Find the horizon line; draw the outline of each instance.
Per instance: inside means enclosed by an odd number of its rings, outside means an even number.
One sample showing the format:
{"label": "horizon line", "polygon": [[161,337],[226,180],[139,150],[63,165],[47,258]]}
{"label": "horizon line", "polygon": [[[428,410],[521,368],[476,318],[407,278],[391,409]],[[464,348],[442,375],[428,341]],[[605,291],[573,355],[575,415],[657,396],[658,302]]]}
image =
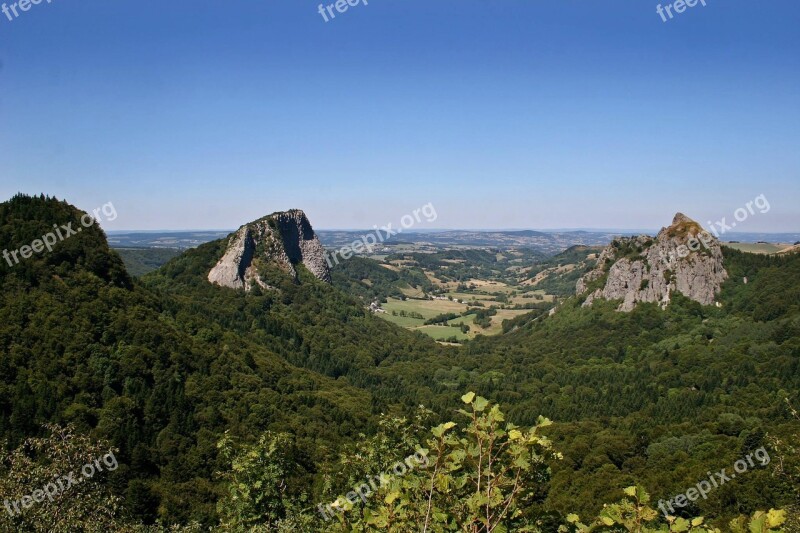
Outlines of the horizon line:
{"label": "horizon line", "polygon": [[[562,233],[575,232],[608,233],[618,232],[633,233],[642,233],[657,232],[661,229],[623,228],[550,228],[546,229],[530,228],[428,228],[424,229],[414,229],[404,230],[401,234],[412,234],[461,231],[474,232],[510,232],[533,231],[545,233]],[[191,228],[189,229],[137,229],[103,230],[110,235],[116,234],[147,233],[175,233],[198,232],[230,233],[235,231],[239,228],[229,229],[203,229]],[[800,230],[795,231],[730,231],[725,234],[749,234],[753,235],[764,234],[785,235],[794,234],[800,234]],[[354,232],[371,232],[375,229],[367,228],[315,228],[314,232],[325,231]]]}

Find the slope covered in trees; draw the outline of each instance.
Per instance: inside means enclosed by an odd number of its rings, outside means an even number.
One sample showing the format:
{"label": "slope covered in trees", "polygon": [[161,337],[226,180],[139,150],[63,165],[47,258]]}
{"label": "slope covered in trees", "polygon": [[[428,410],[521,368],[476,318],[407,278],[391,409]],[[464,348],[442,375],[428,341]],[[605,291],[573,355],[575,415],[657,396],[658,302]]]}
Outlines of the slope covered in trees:
{"label": "slope covered in trees", "polygon": [[[233,435],[251,435],[274,427],[292,433],[304,455],[305,483],[311,484],[311,474],[338,443],[367,429],[378,403],[367,389],[372,382],[385,381],[384,397],[403,396],[400,378],[355,372],[354,361],[373,368],[384,359],[408,359],[421,349],[435,349],[435,344],[372,318],[348,298],[307,276],[300,286],[276,272],[275,282],[284,292],[248,297],[200,281],[222,249],[218,241],[175,260],[146,286],[128,277],[117,254],[108,248],[101,229],[93,227],[57,244],[52,253],[32,257],[18,265],[0,267],[3,290],[0,306],[0,406],[0,437],[14,447],[28,437],[41,434],[43,422],[73,423],[79,432],[94,432],[119,449],[118,491],[125,497],[126,506],[145,520],[216,522],[215,501],[218,495],[217,442],[227,430]],[[12,249],[43,235],[55,224],[75,223],[83,213],[55,199],[18,196],[0,208],[0,247]]]}
{"label": "slope covered in trees", "polygon": [[[786,444],[799,430],[785,399],[800,405],[799,256],[768,258],[725,250],[730,280],[723,286],[722,308],[704,307],[679,296],[666,310],[643,304],[630,314],[616,313],[614,302],[596,302],[592,308],[581,308],[579,297],[565,301],[552,316],[520,321],[507,335],[474,341],[461,348],[444,347],[371,316],[357,298],[318,281],[300,268],[299,282],[277,270],[261,270],[276,291],[254,289],[250,294],[210,285],[205,277],[224,251],[224,239],[188,251],[139,281],[130,278],[98,227],[60,242],[51,253],[37,255],[16,266],[0,265],[0,366],[0,435],[13,449],[30,436],[43,435],[43,422],[73,423],[77,431],[104,439],[117,450],[120,467],[106,478],[128,512],[147,522],[218,524],[226,516],[216,504],[228,491],[237,450],[256,445],[264,432],[285,434],[292,467],[281,480],[284,493],[302,511],[341,493],[351,481],[333,474],[360,442],[380,434],[380,413],[411,419],[420,403],[431,410],[426,422],[433,426],[451,419],[463,391],[470,390],[502,404],[513,423],[531,427],[542,414],[555,422],[543,431],[563,455],[528,505],[552,524],[564,524],[570,512],[596,517],[605,502],[618,501],[622,488],[639,483],[656,500],[670,497],[762,446],[783,458],[783,473],[798,467]],[[681,511],[686,515],[722,520],[796,502],[796,478],[777,474],[773,466],[754,470]],[[19,196],[0,206],[0,247],[14,250],[82,213],[54,199]]]}

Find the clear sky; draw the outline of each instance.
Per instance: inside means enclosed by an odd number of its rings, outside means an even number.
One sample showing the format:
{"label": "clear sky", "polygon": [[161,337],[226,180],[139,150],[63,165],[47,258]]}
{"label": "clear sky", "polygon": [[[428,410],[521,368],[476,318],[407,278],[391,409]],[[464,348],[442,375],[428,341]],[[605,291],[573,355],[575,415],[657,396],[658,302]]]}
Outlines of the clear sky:
{"label": "clear sky", "polygon": [[105,229],[170,229],[231,228],[274,211],[302,207],[317,228],[367,228],[393,221],[432,201],[439,218],[427,228],[659,228],[680,210],[702,222],[728,216],[762,193],[770,202],[770,212],[749,217],[736,231],[800,231],[800,3],[795,0],[708,0],[663,23],[653,0],[369,0],[326,22],[318,11],[319,0],[173,0],[167,1],[45,0],[12,20],[0,13],[0,199],[18,192],[54,194],[88,210],[111,201],[120,216]]}

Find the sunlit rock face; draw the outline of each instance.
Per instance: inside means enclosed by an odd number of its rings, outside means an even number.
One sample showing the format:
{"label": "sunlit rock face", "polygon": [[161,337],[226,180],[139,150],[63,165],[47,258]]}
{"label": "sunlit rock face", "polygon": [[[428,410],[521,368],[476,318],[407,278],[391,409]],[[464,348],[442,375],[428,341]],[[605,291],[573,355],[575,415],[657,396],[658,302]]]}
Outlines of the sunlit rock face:
{"label": "sunlit rock face", "polygon": [[330,283],[330,271],[325,260],[325,251],[306,216],[301,210],[291,210],[272,214],[243,226],[229,237],[227,248],[222,257],[208,274],[208,280],[212,283],[226,287],[249,290],[255,285],[267,288],[258,271],[258,264],[274,263],[293,277],[297,277],[296,265],[303,264],[317,279]]}
{"label": "sunlit rock face", "polygon": [[600,253],[595,269],[584,275],[578,282],[576,288],[578,295],[590,291],[583,305],[590,306],[595,299],[622,300],[618,310],[629,312],[640,302],[657,302],[663,307],[669,304],[672,292],[676,291],[693,300],[705,305],[713,304],[723,281],[729,276],[723,266],[723,257],[719,241],[710,234],[702,229],[700,225],[681,213],[677,213],[670,226],[663,228],[655,238],[644,236],[616,239]]}

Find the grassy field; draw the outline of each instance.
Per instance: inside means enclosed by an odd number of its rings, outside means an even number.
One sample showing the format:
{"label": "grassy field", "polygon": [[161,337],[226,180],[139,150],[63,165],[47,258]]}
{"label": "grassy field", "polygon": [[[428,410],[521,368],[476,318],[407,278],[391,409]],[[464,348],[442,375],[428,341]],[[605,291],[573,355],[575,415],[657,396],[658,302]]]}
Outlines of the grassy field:
{"label": "grassy field", "polygon": [[390,298],[387,303],[382,306],[390,315],[392,311],[402,311],[420,313],[426,320],[440,314],[452,312],[457,313],[461,313],[467,309],[467,305],[457,303],[447,300],[424,300],[408,299],[404,301]]}
{"label": "grassy field", "polygon": [[472,327],[470,328],[474,327],[473,321],[476,315],[474,314],[470,314],[465,316],[449,320],[447,324],[453,325],[457,325],[462,323]]}
{"label": "grassy field", "polygon": [[480,333],[484,335],[494,335],[502,333],[502,322],[505,320],[514,318],[523,314],[531,312],[527,310],[518,310],[498,309],[496,315],[491,317],[491,323],[490,327],[486,329],[482,329],[477,326],[472,325],[472,329],[476,329],[475,333]]}
{"label": "grassy field", "polygon": [[490,293],[495,293],[510,292],[515,289],[502,282],[490,280],[484,280],[472,279],[465,284],[469,286],[475,285],[474,290],[482,291]]}
{"label": "grassy field", "polygon": [[[403,300],[391,298],[382,307],[387,312],[377,315],[384,319],[407,329],[423,332],[440,342],[453,337],[459,340],[473,339],[478,335],[496,335],[502,333],[502,324],[504,320],[511,319],[530,312],[530,310],[497,309],[495,315],[490,318],[490,326],[484,329],[474,323],[475,313],[449,320],[447,325],[425,325],[425,321],[438,315],[449,313],[461,314],[470,308],[464,303],[457,303],[451,300],[425,299],[425,294],[420,290],[408,288],[400,288],[409,299]],[[514,282],[509,283],[497,280],[493,274],[491,279],[481,279],[473,278],[468,281],[455,281],[443,282],[440,276],[446,276],[450,266],[463,263],[462,259],[444,259],[439,270],[423,269],[423,273],[441,291],[448,291],[446,295],[461,302],[481,302],[485,307],[507,305],[522,305],[553,301],[555,297],[542,290],[529,290],[523,293]],[[385,262],[384,266],[393,270],[402,270],[416,262],[403,259],[394,259],[389,266]],[[465,324],[471,329],[468,333],[462,333],[457,324]],[[501,296],[502,303],[496,299]],[[418,316],[412,319],[411,314]]]}
{"label": "grassy field", "polygon": [[[491,318],[491,326],[486,329],[481,328],[473,323],[474,315],[470,315],[450,320],[448,324],[454,325],[462,323],[470,326],[470,332],[466,334],[461,332],[457,327],[423,325],[426,320],[445,313],[460,313],[466,310],[468,306],[447,300],[418,300],[410,299],[403,301],[390,298],[387,303],[382,306],[387,312],[378,314],[381,318],[405,328],[420,331],[438,340],[449,338],[453,336],[461,340],[474,338],[476,334],[495,335],[502,332],[502,321],[529,312],[524,310],[514,310],[498,309],[496,315]],[[400,315],[401,311],[422,315],[423,319]],[[392,314],[393,310],[398,314]]]}
{"label": "grassy field", "polygon": [[[462,341],[475,336],[463,333],[459,328],[440,325],[424,325],[425,320],[444,313],[460,313],[466,310],[467,306],[463,304],[457,304],[448,300],[418,300],[410,299],[403,301],[395,299],[391,299],[382,306],[387,312],[378,314],[377,316],[407,329],[419,331],[428,335],[437,340],[442,340],[454,337]],[[414,318],[407,316],[400,316],[401,311],[408,313],[418,313],[425,318]],[[471,321],[472,317],[468,319],[462,319]]]}
{"label": "grassy field", "polygon": [[[534,303],[542,301],[551,302],[555,299],[555,296],[546,294],[545,290],[538,290],[534,291],[530,291],[510,298],[510,302],[515,305],[524,305],[530,303]],[[541,300],[533,295],[541,296]]]}
{"label": "grassy field", "polygon": [[[509,297],[509,302],[513,305],[522,305],[544,301],[549,302],[553,301],[555,297],[547,294],[542,290],[536,290],[534,291],[528,291],[524,293]],[[503,290],[489,294],[479,294],[460,292],[448,292],[447,296],[463,301],[496,302],[495,294],[508,292]],[[533,295],[542,296],[540,299]]]}
{"label": "grassy field", "polygon": [[425,292],[420,288],[413,288],[407,285],[406,287],[401,287],[400,289],[402,293],[406,296],[410,298],[421,298],[425,296]]}
{"label": "grassy field", "polygon": [[789,244],[756,243],[724,243],[724,245],[744,252],[764,254],[774,254],[792,246]]}
{"label": "grassy field", "polygon": [[473,323],[475,317],[474,313],[469,315],[450,320],[448,324],[453,325],[457,325],[462,323],[467,325],[471,328],[468,334],[468,338],[473,338],[478,334],[487,335],[489,336],[498,334],[502,332],[502,323],[504,320],[511,319],[517,316],[530,312],[526,310],[516,310],[498,309],[497,314],[491,317],[491,324],[489,328],[484,329]]}
{"label": "grassy field", "polygon": [[461,300],[471,301],[475,300],[480,301],[495,301],[494,295],[480,294],[467,293],[461,292],[450,292],[446,295],[453,298]]}

